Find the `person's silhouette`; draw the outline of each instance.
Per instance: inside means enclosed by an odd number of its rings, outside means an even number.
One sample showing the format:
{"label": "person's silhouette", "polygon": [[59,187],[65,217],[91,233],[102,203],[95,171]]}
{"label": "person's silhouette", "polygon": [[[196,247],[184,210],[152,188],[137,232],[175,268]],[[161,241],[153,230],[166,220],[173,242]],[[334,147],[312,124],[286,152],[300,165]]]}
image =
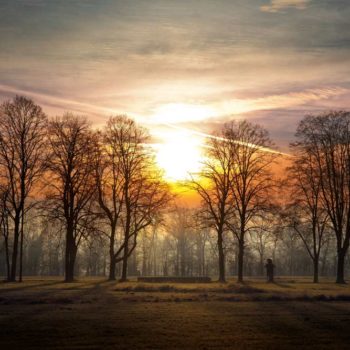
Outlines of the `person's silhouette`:
{"label": "person's silhouette", "polygon": [[275,267],[272,261],[272,259],[267,259],[267,262],[265,266],[267,274],[267,282],[274,282],[274,269]]}

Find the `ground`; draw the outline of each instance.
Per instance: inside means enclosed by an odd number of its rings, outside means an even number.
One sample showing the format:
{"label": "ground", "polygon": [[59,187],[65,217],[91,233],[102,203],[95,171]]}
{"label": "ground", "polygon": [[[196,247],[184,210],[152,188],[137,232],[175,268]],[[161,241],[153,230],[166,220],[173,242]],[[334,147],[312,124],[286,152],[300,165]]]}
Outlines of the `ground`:
{"label": "ground", "polygon": [[297,348],[338,349],[348,349],[350,342],[350,285],[335,285],[331,280],[315,285],[305,278],[290,278],[278,279],[276,284],[268,284],[261,280],[249,280],[242,285],[231,281],[226,284],[213,283],[207,284],[154,284],[131,282],[126,283],[108,282],[102,279],[83,279],[67,285],[59,279],[31,278],[22,283],[0,283],[0,349],[188,349],[293,349]]}

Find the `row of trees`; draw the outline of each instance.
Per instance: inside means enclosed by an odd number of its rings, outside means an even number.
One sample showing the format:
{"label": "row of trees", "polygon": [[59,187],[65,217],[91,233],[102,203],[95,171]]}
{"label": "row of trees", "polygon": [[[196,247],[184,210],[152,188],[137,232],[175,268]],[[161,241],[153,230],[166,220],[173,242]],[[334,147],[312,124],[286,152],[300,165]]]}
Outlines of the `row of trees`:
{"label": "row of trees", "polygon": [[[170,200],[169,192],[154,164],[152,155],[146,147],[147,132],[125,116],[120,116],[110,119],[103,131],[93,131],[85,119],[69,114],[52,119],[47,118],[40,107],[24,97],[18,97],[1,105],[0,120],[1,224],[4,241],[8,281],[15,281],[18,272],[21,281],[25,216],[35,206],[40,207],[50,222],[58,222],[65,233],[65,279],[68,283],[74,279],[74,268],[79,245],[88,235],[95,234],[108,235],[110,257],[109,266],[109,279],[115,279],[115,264],[121,260],[123,264],[122,280],[126,279],[128,259],[136,245],[138,233],[148,227]],[[10,249],[10,238],[13,245]],[[118,229],[120,234],[117,239]]]}
{"label": "row of trees", "polygon": [[301,237],[314,264],[314,281],[318,282],[318,269],[320,252],[325,243],[325,233],[329,228],[335,236],[337,255],[337,283],[345,283],[344,272],[345,258],[349,248],[350,232],[350,112],[338,111],[316,116],[308,115],[299,124],[296,135],[297,140],[292,146],[294,159],[290,171],[290,184],[293,189],[293,200],[290,204],[290,210],[286,210],[291,220],[291,224]]}
{"label": "row of trees", "polygon": [[[197,192],[202,200],[201,206],[189,217],[184,210],[174,209],[171,193],[155,163],[147,132],[126,116],[111,117],[102,131],[93,130],[84,118],[69,114],[49,119],[34,102],[24,97],[3,103],[0,108],[0,221],[7,277],[8,281],[23,280],[23,251],[33,229],[53,238],[64,237],[64,272],[67,283],[73,280],[78,253],[83,250],[88,253],[88,271],[94,270],[91,254],[98,257],[112,281],[119,272],[122,280],[126,280],[129,263],[136,272],[136,257],[142,255],[142,271],[156,273],[183,275],[195,273],[206,274],[213,270],[210,264],[216,260],[219,280],[225,282],[228,256],[236,262],[238,281],[243,282],[243,274],[253,251],[260,256],[260,274],[263,269],[263,259],[268,251],[276,254],[277,241],[287,242],[281,235],[297,237],[302,243],[313,264],[314,282],[318,281],[320,259],[328,255],[322,249],[329,248],[335,241],[337,257],[336,282],[345,283],[344,269],[350,236],[350,114],[342,111],[316,116],[307,116],[300,122],[290,157],[273,150],[274,145],[265,129],[248,121],[232,122],[225,125],[220,132],[208,138],[205,158],[200,174],[192,174],[192,180],[185,184]],[[50,254],[49,260],[59,261],[59,254]],[[157,268],[159,259],[163,262],[161,268]],[[59,271],[55,262],[52,271]],[[160,235],[162,248],[158,248]]]}
{"label": "row of trees", "polygon": [[238,281],[243,282],[243,267],[245,243],[247,233],[254,225],[254,221],[266,212],[271,206],[271,193],[274,184],[273,179],[272,166],[279,154],[272,150],[273,143],[269,138],[267,131],[257,125],[243,121],[238,123],[234,122],[225,125],[220,134],[215,135],[208,140],[208,154],[199,180],[192,179],[192,187],[196,190],[203,200],[203,210],[202,217],[205,222],[216,231],[219,261],[219,281],[225,282],[225,263],[223,242],[225,232],[229,231],[236,237],[239,249],[238,258]]}
{"label": "row of trees", "polygon": [[[225,282],[225,271],[223,241],[224,233],[229,232],[236,237],[238,248],[238,281],[243,282],[244,253],[247,234],[257,228],[257,223],[262,220],[268,222],[270,214],[277,210],[280,216],[284,217],[283,225],[293,228],[301,239],[314,265],[314,282],[318,282],[318,272],[321,250],[326,241],[326,232],[332,232],[336,241],[337,257],[336,283],[345,283],[344,270],[346,256],[349,247],[350,231],[350,112],[339,111],[316,116],[306,116],[299,124],[296,135],[297,141],[291,146],[292,154],[287,161],[290,165],[282,182],[276,180],[276,173],[281,170],[276,167],[282,155],[272,150],[273,144],[263,128],[245,121],[226,124],[220,133],[211,137],[208,142],[208,158],[205,162],[201,180],[193,180],[192,185],[203,200],[203,219],[216,231],[219,260],[219,280]],[[284,194],[281,199],[277,193]]]}
{"label": "row of trees", "polygon": [[[217,241],[215,231],[209,228],[204,228],[198,221],[199,208],[183,208],[179,207],[166,214],[166,218],[161,222],[156,221],[139,233],[137,245],[130,256],[128,263],[128,275],[135,276],[218,276],[218,264]],[[276,273],[281,276],[308,276],[312,273],[313,265],[303,242],[293,227],[289,225],[290,218],[280,218],[278,211],[274,219],[271,214],[265,219],[258,222],[255,228],[249,231],[246,239],[244,261],[244,274],[250,276],[263,276],[265,272],[264,264],[267,258],[272,258],[276,266]],[[45,275],[55,276],[64,274],[65,247],[64,231],[60,229],[59,223],[49,222],[41,216],[37,216],[34,208],[26,217],[24,242],[23,247],[23,276]],[[75,264],[75,274],[79,276],[108,276],[109,270],[109,240],[107,235],[93,234],[86,237],[79,246]],[[320,252],[319,269],[320,276],[334,276],[336,271],[336,244],[333,233],[328,228],[324,233],[325,242]],[[238,247],[236,238],[231,234],[225,234],[223,242],[227,277],[237,276]],[[0,253],[0,275],[6,274],[4,255]],[[116,276],[122,275],[122,262],[116,264]],[[347,275],[350,271],[350,257],[348,253],[345,266]]]}

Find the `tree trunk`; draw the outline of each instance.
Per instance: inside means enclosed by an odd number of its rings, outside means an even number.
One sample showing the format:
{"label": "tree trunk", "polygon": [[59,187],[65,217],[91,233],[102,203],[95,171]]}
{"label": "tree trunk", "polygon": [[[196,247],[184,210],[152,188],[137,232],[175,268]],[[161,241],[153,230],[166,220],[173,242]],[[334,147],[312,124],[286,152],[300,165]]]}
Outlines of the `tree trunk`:
{"label": "tree trunk", "polygon": [[73,246],[70,250],[69,255],[68,264],[66,264],[66,269],[65,276],[66,274],[65,281],[65,282],[69,283],[74,281],[74,271],[76,255],[76,248],[74,247]]}
{"label": "tree trunk", "polygon": [[142,276],[147,276],[148,274],[148,266],[146,256],[146,250],[143,246],[142,266]]}
{"label": "tree trunk", "polygon": [[239,240],[238,249],[239,247],[238,254],[238,276],[237,280],[239,283],[243,282],[243,268],[244,250],[244,240],[242,239]]}
{"label": "tree trunk", "polygon": [[[7,232],[5,232],[5,251],[6,259],[7,277],[7,281],[11,280],[10,279],[10,261],[9,252],[8,239],[8,225],[6,229],[7,231]],[[3,229],[5,230],[5,228]]]}
{"label": "tree trunk", "polygon": [[264,276],[264,261],[263,254],[260,253],[259,271],[260,276]]}
{"label": "tree trunk", "polygon": [[110,247],[109,251],[110,257],[109,277],[108,279],[111,280],[115,280],[116,278],[116,260],[114,251],[115,237],[115,231],[116,229],[114,225],[111,228]]}
{"label": "tree trunk", "polygon": [[70,240],[68,234],[68,232],[66,238],[65,255],[65,282],[69,282],[68,279],[69,272],[69,268],[70,262],[69,263],[70,257]]}
{"label": "tree trunk", "polygon": [[346,251],[343,249],[339,249],[338,251],[337,268],[336,283],[341,284],[345,284],[344,272],[344,268]]}
{"label": "tree trunk", "polygon": [[128,185],[126,185],[126,191],[125,195],[126,201],[126,219],[124,235],[124,244],[122,264],[122,272],[120,282],[126,282],[127,280],[128,265],[129,249],[130,230],[131,228],[131,209],[129,197],[128,192]]}
{"label": "tree trunk", "polygon": [[74,280],[74,266],[73,257],[71,256],[69,264],[66,267],[66,275],[65,282],[68,283],[73,282]]}
{"label": "tree trunk", "polygon": [[120,282],[126,282],[127,280],[127,269],[128,261],[128,257],[126,254],[123,258],[122,263],[122,272]]}
{"label": "tree trunk", "polygon": [[21,222],[20,239],[20,251],[19,268],[19,282],[22,282],[23,268],[23,252],[24,234],[24,212],[21,218]]}
{"label": "tree trunk", "polygon": [[314,267],[313,276],[313,283],[318,283],[319,281],[319,257],[317,256],[315,256],[313,260]]}
{"label": "tree trunk", "polygon": [[116,261],[113,253],[113,256],[110,256],[110,260],[109,275],[108,279],[111,281],[116,280]]}
{"label": "tree trunk", "polygon": [[225,259],[224,255],[223,244],[222,229],[218,231],[218,246],[219,264],[219,282],[224,283],[226,282],[225,275]]}
{"label": "tree trunk", "polygon": [[205,258],[205,242],[202,246],[201,257],[201,276],[205,276],[205,261],[206,263]]}
{"label": "tree trunk", "polygon": [[122,272],[120,282],[126,282],[127,280],[127,273],[128,263],[129,247],[129,243],[127,238],[125,241],[125,243],[123,256],[122,263]]}
{"label": "tree trunk", "polygon": [[18,247],[19,239],[20,224],[19,220],[20,216],[17,214],[16,214],[14,222],[14,236],[13,249],[12,256],[11,273],[9,281],[13,282],[16,280],[17,266]]}
{"label": "tree trunk", "polygon": [[74,268],[77,249],[75,245],[73,234],[73,229],[69,228],[67,230],[66,244],[65,259],[65,282],[69,283],[74,281]]}

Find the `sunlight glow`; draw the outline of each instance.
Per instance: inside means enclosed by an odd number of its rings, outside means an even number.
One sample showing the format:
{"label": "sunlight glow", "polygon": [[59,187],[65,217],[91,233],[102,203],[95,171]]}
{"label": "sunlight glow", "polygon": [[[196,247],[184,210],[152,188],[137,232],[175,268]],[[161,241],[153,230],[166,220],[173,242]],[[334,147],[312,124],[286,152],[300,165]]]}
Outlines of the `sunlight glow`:
{"label": "sunlight glow", "polygon": [[178,123],[204,120],[209,118],[215,116],[215,110],[208,106],[196,105],[192,104],[180,103],[170,103],[161,106],[157,108],[153,116],[154,122],[161,123]]}
{"label": "sunlight glow", "polygon": [[199,172],[201,168],[201,161],[202,157],[201,150],[201,139],[184,130],[175,130],[163,134],[164,143],[155,145],[156,149],[156,159],[159,166],[164,170],[166,179],[173,182],[180,181],[185,181],[190,179],[190,174],[194,174]]}

